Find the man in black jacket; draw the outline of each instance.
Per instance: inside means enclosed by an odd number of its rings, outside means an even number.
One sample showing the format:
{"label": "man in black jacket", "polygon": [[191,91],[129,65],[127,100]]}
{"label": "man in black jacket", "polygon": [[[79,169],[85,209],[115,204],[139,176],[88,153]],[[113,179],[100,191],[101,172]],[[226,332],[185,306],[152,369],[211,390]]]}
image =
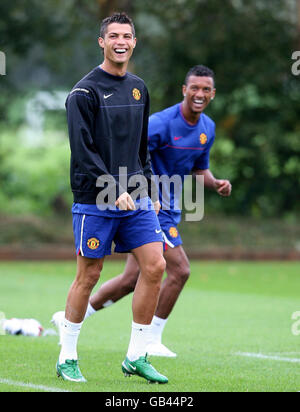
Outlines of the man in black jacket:
{"label": "man in black jacket", "polygon": [[[165,269],[165,261],[163,257],[163,239],[156,213],[160,206],[154,197],[154,207],[148,195],[152,174],[147,143],[148,135],[149,97],[146,86],[141,79],[127,72],[128,63],[136,44],[134,26],[130,18],[123,13],[117,13],[102,22],[99,44],[104,54],[104,62],[78,82],[68,96],[66,103],[71,152],[71,185],[74,196],[73,213],[73,224],[77,256],[77,273],[68,295],[61,337],[61,352],[56,366],[58,375],[66,380],[77,382],[85,382],[78,365],[77,344],[80,330],[86,311],[90,295],[100,276],[105,256],[111,254],[112,240],[116,245],[116,252],[132,252],[140,265],[141,273],[135,289],[132,306],[133,314],[132,333],[126,358],[121,367],[125,376],[138,375],[152,382],[167,383],[168,379],[156,371],[148,362],[146,352],[152,320],[157,305],[162,277]],[[139,200],[133,196],[133,182],[138,182],[140,191]]]}

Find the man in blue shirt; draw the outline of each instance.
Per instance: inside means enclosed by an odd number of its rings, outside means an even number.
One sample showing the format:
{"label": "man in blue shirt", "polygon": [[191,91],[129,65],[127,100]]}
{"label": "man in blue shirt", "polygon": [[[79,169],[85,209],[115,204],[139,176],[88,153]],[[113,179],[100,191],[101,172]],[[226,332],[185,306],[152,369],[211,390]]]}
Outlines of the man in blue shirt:
{"label": "man in blue shirt", "polygon": [[[206,188],[214,190],[221,196],[231,196],[231,185],[229,181],[216,179],[209,169],[209,161],[210,151],[215,139],[215,123],[203,112],[214,98],[216,93],[214,75],[213,71],[204,66],[195,66],[188,72],[182,89],[184,101],[151,116],[149,122],[148,142],[154,174],[158,176],[166,175],[170,178],[175,175],[179,175],[182,181],[192,171],[197,180],[204,182]],[[166,199],[160,189],[160,202],[162,206],[158,216],[163,234],[164,240],[164,256],[167,263],[166,270],[167,276],[162,285],[158,305],[152,321],[151,341],[147,348],[148,355],[158,356],[176,357],[176,355],[162,344],[162,333],[171,312],[190,274],[190,267],[188,259],[182,245],[182,241],[177,227],[181,219],[181,212],[175,192],[171,190]],[[133,291],[139,277],[140,269],[134,256],[129,254],[124,273],[103,284],[97,292],[91,297],[86,314],[86,318],[99,310],[112,304]]]}

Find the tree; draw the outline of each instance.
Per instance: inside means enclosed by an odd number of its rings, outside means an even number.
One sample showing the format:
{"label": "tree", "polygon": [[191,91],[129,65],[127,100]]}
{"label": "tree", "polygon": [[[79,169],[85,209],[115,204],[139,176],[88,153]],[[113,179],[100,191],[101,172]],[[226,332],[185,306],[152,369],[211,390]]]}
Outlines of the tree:
{"label": "tree", "polygon": [[120,12],[124,11],[130,15],[130,17],[133,13],[134,9],[134,3],[136,3],[132,0],[97,0],[99,7],[99,15],[100,15],[102,19],[113,14],[115,12]]}
{"label": "tree", "polygon": [[[0,130],[11,129],[11,137],[23,121],[19,102],[27,93],[42,89],[54,90],[59,89],[68,90],[85,74],[100,63],[101,55],[97,42],[100,20],[116,11],[125,11],[134,19],[138,41],[131,69],[145,80],[150,92],[152,113],[181,101],[181,87],[188,69],[195,64],[204,64],[214,69],[217,81],[217,97],[207,113],[217,122],[217,137],[212,154],[212,168],[217,176],[230,178],[234,184],[233,196],[225,202],[207,196],[207,205],[214,211],[260,215],[281,215],[299,212],[298,192],[300,169],[299,163],[300,101],[300,79],[291,74],[291,54],[300,43],[300,0],[166,0],[158,2],[150,0],[70,0],[66,2],[51,0],[44,2],[37,0],[0,0],[0,50],[5,51],[7,56],[7,76],[0,77]],[[9,168],[1,172],[3,157],[9,155],[0,150],[0,163],[1,189],[5,188],[5,182],[11,178]]]}
{"label": "tree", "polygon": [[296,0],[297,2],[297,8],[298,14],[297,12],[298,20],[298,48],[299,46],[298,50],[300,50],[300,0]]}

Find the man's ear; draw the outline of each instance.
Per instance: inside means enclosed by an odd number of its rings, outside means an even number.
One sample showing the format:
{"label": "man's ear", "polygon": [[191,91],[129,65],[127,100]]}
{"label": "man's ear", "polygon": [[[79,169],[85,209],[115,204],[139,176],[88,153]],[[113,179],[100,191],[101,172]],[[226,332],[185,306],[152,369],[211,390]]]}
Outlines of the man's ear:
{"label": "man's ear", "polygon": [[100,47],[100,48],[104,49],[104,39],[101,37],[99,37],[98,39],[98,43]]}
{"label": "man's ear", "polygon": [[213,89],[212,94],[211,100],[214,100],[216,95],[216,89]]}
{"label": "man's ear", "polygon": [[183,85],[182,87],[182,91],[184,98],[186,95],[186,85]]}

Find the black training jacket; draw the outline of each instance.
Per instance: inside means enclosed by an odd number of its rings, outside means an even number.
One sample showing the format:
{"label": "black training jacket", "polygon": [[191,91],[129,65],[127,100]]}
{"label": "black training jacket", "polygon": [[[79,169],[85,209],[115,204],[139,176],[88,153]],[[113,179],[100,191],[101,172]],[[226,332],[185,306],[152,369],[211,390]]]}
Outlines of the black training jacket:
{"label": "black training jacket", "polygon": [[104,71],[98,66],[77,83],[68,96],[66,102],[67,115],[71,152],[71,185],[75,203],[95,204],[97,196],[100,190],[96,185],[98,177],[105,175],[113,176],[117,190],[117,198],[126,190],[129,194],[136,188],[127,188],[121,185],[119,173],[119,167],[127,167],[128,178],[137,175],[144,175],[148,181],[147,191],[150,196],[150,181],[152,174],[148,144],[149,95],[145,83],[135,75],[128,73],[123,77],[114,76]]}

